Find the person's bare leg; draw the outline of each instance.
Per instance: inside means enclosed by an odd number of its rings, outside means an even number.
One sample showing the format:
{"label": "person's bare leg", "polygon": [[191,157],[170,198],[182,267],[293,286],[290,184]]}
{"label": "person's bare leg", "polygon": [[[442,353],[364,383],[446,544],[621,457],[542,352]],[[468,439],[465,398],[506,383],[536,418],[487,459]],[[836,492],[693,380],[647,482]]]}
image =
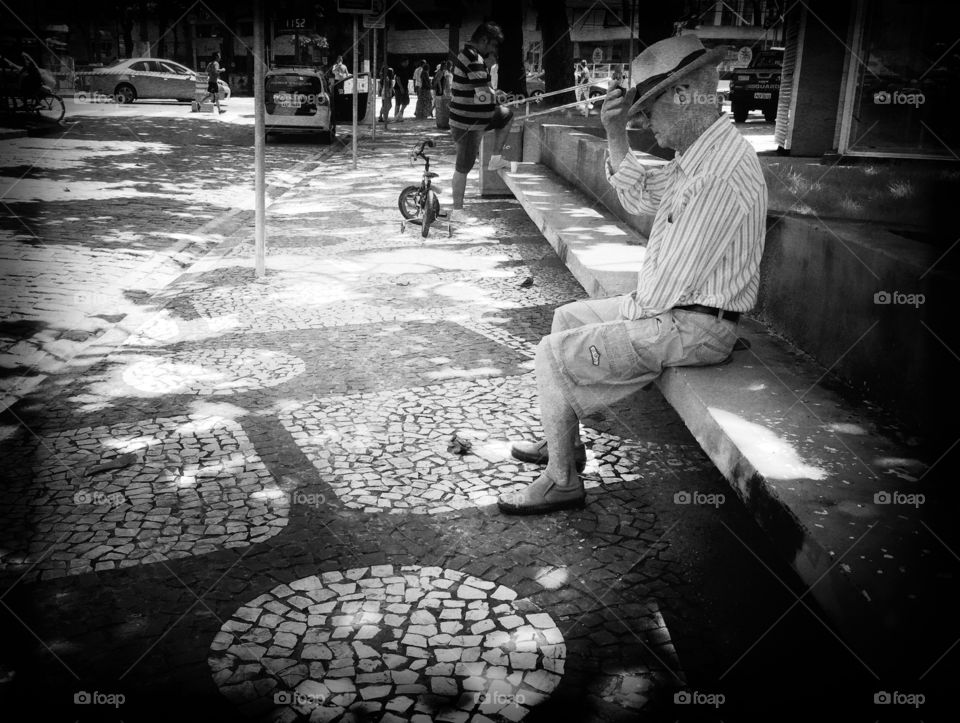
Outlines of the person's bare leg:
{"label": "person's bare leg", "polygon": [[467,174],[454,171],[452,179],[452,209],[462,209],[463,205],[467,179]]}
{"label": "person's bare leg", "polygon": [[503,127],[495,130],[494,135],[493,155],[502,155],[502,150],[506,142],[513,120],[512,116]]}
{"label": "person's bare leg", "polygon": [[537,381],[542,423],[549,452],[549,461],[543,474],[549,477],[560,487],[578,486],[580,482],[574,459],[574,446],[579,440],[579,423],[576,414],[564,397],[557,382],[553,378],[553,371],[547,356],[550,352],[546,341],[542,341],[537,349],[535,360],[535,370]]}

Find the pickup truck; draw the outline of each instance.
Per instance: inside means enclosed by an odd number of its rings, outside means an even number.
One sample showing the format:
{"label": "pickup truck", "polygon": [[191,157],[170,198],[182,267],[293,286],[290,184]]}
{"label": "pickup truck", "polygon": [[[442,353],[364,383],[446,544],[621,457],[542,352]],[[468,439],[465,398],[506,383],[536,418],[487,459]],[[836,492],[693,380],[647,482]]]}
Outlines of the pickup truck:
{"label": "pickup truck", "polygon": [[767,122],[774,122],[777,114],[783,57],[783,48],[771,48],[757,52],[747,67],[733,69],[731,73],[730,96],[731,110],[736,123],[744,123],[750,110],[758,109],[762,111]]}

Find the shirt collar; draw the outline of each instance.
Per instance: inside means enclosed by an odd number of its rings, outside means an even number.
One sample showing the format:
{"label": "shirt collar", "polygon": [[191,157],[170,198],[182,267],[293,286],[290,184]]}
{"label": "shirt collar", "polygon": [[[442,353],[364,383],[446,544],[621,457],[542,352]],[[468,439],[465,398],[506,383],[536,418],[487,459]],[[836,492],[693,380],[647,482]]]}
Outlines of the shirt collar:
{"label": "shirt collar", "polygon": [[677,153],[675,158],[680,169],[686,174],[692,173],[708,153],[717,143],[722,141],[732,133],[737,134],[735,128],[731,125],[727,114],[721,114],[719,118],[698,137],[684,153]]}

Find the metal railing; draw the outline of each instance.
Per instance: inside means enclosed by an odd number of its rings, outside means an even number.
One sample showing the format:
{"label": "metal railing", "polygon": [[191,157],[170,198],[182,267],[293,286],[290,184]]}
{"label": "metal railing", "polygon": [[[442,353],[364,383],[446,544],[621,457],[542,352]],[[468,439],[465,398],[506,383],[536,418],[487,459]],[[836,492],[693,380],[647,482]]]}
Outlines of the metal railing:
{"label": "metal railing", "polygon": [[575,85],[563,89],[540,94],[535,97],[526,97],[502,104],[508,106],[515,106],[524,105],[524,118],[531,118],[575,107],[582,107],[583,102],[589,102],[589,100],[579,100],[558,106],[554,106],[548,109],[533,113],[530,113],[530,103],[539,104],[545,98],[571,92],[575,92],[580,85]]}

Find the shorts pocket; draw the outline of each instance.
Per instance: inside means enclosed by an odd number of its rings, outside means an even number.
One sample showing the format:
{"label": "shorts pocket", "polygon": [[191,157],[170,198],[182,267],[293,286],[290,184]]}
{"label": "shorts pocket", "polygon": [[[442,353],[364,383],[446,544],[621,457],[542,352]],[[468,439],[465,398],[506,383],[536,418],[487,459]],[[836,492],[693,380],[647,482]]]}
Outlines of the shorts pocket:
{"label": "shorts pocket", "polygon": [[599,384],[614,386],[635,384],[661,373],[663,365],[663,354],[659,347],[664,336],[665,319],[658,317],[648,319],[610,322],[588,325],[550,336],[555,356],[561,367],[575,384],[583,386]]}
{"label": "shorts pocket", "polygon": [[731,327],[730,323],[715,320],[705,315],[699,315],[702,319],[695,313],[688,313],[683,321],[685,329],[684,338],[685,354],[692,363],[703,365],[717,364],[725,360],[732,352],[736,339],[735,325]]}

